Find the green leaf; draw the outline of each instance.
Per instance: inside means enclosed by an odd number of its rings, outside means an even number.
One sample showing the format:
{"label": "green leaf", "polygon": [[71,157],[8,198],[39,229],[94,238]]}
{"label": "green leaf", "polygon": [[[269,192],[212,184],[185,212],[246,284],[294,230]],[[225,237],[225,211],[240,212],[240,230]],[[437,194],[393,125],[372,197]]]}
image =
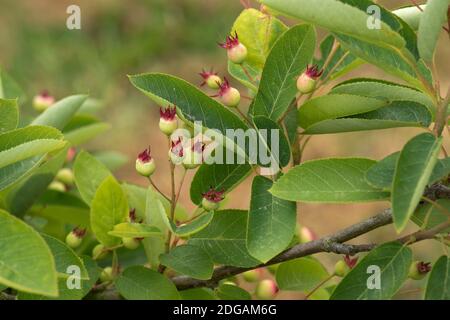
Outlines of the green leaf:
{"label": "green leaf", "polygon": [[298,117],[300,126],[305,129],[316,123],[325,120],[334,119],[359,114],[375,110],[384,106],[387,105],[387,101],[379,99],[359,96],[355,95],[339,94],[330,94],[310,100],[301,106],[299,110]]}
{"label": "green leaf", "polygon": [[296,222],[296,203],[276,198],[267,191],[273,186],[272,180],[261,176],[256,176],[253,181],[247,232],[247,247],[249,252],[252,256],[265,263],[288,247],[291,242],[295,232]]}
{"label": "green leaf", "polygon": [[[264,167],[270,167],[276,171],[280,167],[284,167],[288,165],[291,157],[290,145],[284,133],[284,130],[273,120],[264,116],[254,116],[253,122],[257,130],[258,138],[258,163]],[[277,131],[278,136],[271,137]]]}
{"label": "green leaf", "polygon": [[91,205],[91,228],[99,242],[107,247],[111,247],[117,245],[122,241],[119,238],[109,235],[108,232],[113,230],[115,225],[126,221],[129,213],[128,202],[126,196],[119,183],[111,175],[102,182],[96,192]]}
{"label": "green leaf", "polygon": [[208,128],[216,129],[225,136],[227,129],[247,129],[246,125],[237,115],[215,100],[209,97],[204,93],[192,85],[185,81],[176,77],[169,75],[154,73],[150,73],[130,76],[130,80],[133,85],[152,99],[155,95],[167,102],[165,105],[170,104],[176,105],[178,111],[182,113],[183,117],[193,124],[196,121],[201,121],[202,126]]}
{"label": "green leaf", "polygon": [[421,16],[418,31],[418,48],[421,56],[425,61],[430,62],[433,60],[434,53],[437,42],[442,29],[442,27],[447,20],[447,11],[450,4],[450,0],[428,0],[426,8]]}
{"label": "green leaf", "polygon": [[[256,79],[260,78],[262,70],[260,69],[254,69],[244,61],[241,65],[235,64],[228,59],[228,73],[241,83],[243,85],[249,89],[249,94],[254,95],[258,89],[257,85],[253,83],[246,73],[246,70],[252,79]],[[242,66],[246,69],[244,70]]]}
{"label": "green leaf", "polygon": [[182,224],[178,226],[173,222],[169,220],[168,215],[167,217],[166,211],[159,210],[162,219],[166,225],[171,231],[173,233],[180,237],[187,237],[192,235],[202,230],[207,227],[213,218],[213,212],[207,212],[202,214],[189,223],[187,224]]}
{"label": "green leaf", "polygon": [[310,126],[302,133],[307,134],[322,134],[346,132],[358,131],[375,130],[400,127],[428,127],[432,121],[432,116],[426,106],[412,101],[393,101],[387,105],[376,110],[365,113],[337,119],[321,121]]}
{"label": "green leaf", "polygon": [[0,168],[4,167],[19,161],[38,155],[42,155],[55,150],[60,149],[67,143],[62,140],[62,135],[58,130],[50,127],[40,126],[30,126],[23,128],[17,129],[0,134]]}
{"label": "green leaf", "polygon": [[305,69],[312,59],[314,51],[316,39],[314,27],[307,25],[299,25],[291,28],[282,35],[275,43],[265,63],[257,95],[253,101],[250,112],[254,116],[262,115],[274,120],[278,120],[282,117],[297,94],[296,79],[301,72]]}
{"label": "green leaf", "polygon": [[17,218],[7,213],[6,211],[0,210],[0,283],[12,288],[22,291],[52,296],[57,296],[57,275],[55,267],[55,262],[50,250],[46,243],[33,228]]}
{"label": "green leaf", "polygon": [[436,262],[433,267],[428,279],[425,295],[425,300],[450,300],[450,258],[447,256],[441,256]]}
{"label": "green leaf", "polygon": [[125,299],[132,300],[177,300],[181,298],[174,284],[168,279],[159,273],[141,266],[133,266],[126,269],[118,278],[115,282],[116,287],[119,292]]}
{"label": "green leaf", "polygon": [[34,203],[43,195],[47,188],[54,178],[59,169],[63,166],[67,155],[68,145],[64,148],[51,156],[52,157],[37,168],[33,170],[32,174],[4,191],[7,191],[6,202],[9,212],[17,216],[23,216]]}
{"label": "green leaf", "polygon": [[343,82],[334,87],[331,92],[337,94],[343,94],[358,95],[375,98],[385,99],[389,101],[394,101],[398,100],[407,101],[413,101],[421,104],[427,106],[431,113],[435,108],[432,100],[425,94],[415,89],[391,82],[375,79],[358,78]]}
{"label": "green leaf", "polygon": [[19,112],[17,104],[17,100],[12,100],[0,99],[0,134],[5,132],[16,128],[18,124],[19,120]]}
{"label": "green leaf", "polygon": [[442,142],[442,138],[436,139],[431,133],[424,133],[414,137],[406,144],[401,152],[396,166],[391,196],[394,224],[398,232],[404,229],[409,219],[419,203],[437,160]]}
{"label": "green leaf", "polygon": [[236,285],[228,284],[221,284],[216,290],[216,294],[220,300],[251,300],[251,295],[245,290],[241,288]]}
{"label": "green leaf", "polygon": [[16,82],[4,71],[3,72],[0,68],[0,98],[3,99],[18,99],[18,103],[21,104],[26,100],[26,97],[24,92]]}
{"label": "green leaf", "polygon": [[330,276],[321,263],[315,259],[311,258],[299,258],[297,259],[282,263],[278,267],[276,273],[276,279],[278,286],[281,290],[297,291],[308,292],[315,288],[315,287]]}
{"label": "green leaf", "polygon": [[308,0],[261,0],[262,3],[289,16],[297,18],[322,27],[331,31],[353,36],[373,42],[385,45],[391,45],[400,48],[404,46],[405,42],[400,35],[393,31],[385,22],[381,22],[381,29],[368,29],[367,24],[369,16],[366,12],[359,10],[359,9],[335,0],[312,1]]}
{"label": "green leaf", "polygon": [[65,98],[57,102],[47,109],[36,118],[32,123],[34,125],[44,125],[54,127],[61,130],[66,126],[75,114],[86,100],[88,95],[74,95]]}
{"label": "green leaf", "polygon": [[231,29],[231,34],[238,33],[239,41],[246,46],[248,52],[245,64],[246,68],[248,66],[256,70],[262,70],[268,55],[275,42],[283,32],[287,31],[287,27],[278,19],[274,17],[270,17],[259,11],[253,8],[249,9],[243,10],[234,23]]}
{"label": "green leaf", "polygon": [[[373,250],[358,263],[339,284],[334,291],[330,299],[335,300],[383,300],[390,299],[404,283],[408,276],[409,268],[412,262],[412,253],[410,249],[402,244],[397,242],[392,242],[381,245]],[[380,285],[379,289],[368,289],[368,282],[373,283],[369,277],[376,275],[368,269],[371,265],[379,268]]]}
{"label": "green leaf", "polygon": [[216,297],[211,289],[207,288],[195,288],[193,289],[189,289],[180,291],[181,298],[184,300],[216,300]]}
{"label": "green leaf", "polygon": [[373,187],[366,182],[365,177],[365,173],[369,168],[375,164],[375,161],[361,158],[332,158],[328,159],[324,159],[308,161],[292,169],[275,182],[274,186],[269,190],[273,195],[286,200],[306,202],[346,203],[385,200],[389,197],[389,193]]}
{"label": "green leaf", "polygon": [[86,203],[90,205],[94,197],[96,191],[100,185],[107,177],[111,176],[110,171],[99,161],[94,157],[85,151],[81,151],[76,158],[74,164],[73,169],[74,173],[75,183],[81,196]]}
{"label": "green leaf", "polygon": [[261,263],[259,261],[251,257],[246,248],[246,236],[248,212],[240,210],[222,210],[214,213],[214,218],[206,228],[192,236],[188,244],[199,246],[208,254],[215,263],[232,266],[245,267],[252,267]]}
{"label": "green leaf", "polygon": [[95,261],[91,257],[85,256],[81,257],[89,275],[89,280],[81,280],[81,288],[72,288],[74,287],[69,288],[68,283],[72,284],[72,281],[69,279],[58,279],[58,286],[59,296],[56,298],[49,298],[49,297],[21,292],[19,292],[18,296],[18,300],[79,300],[83,298],[92,288],[97,281],[100,274],[100,270]]}
{"label": "green leaf", "polygon": [[122,237],[135,238],[145,238],[147,237],[161,235],[161,231],[156,227],[151,225],[145,224],[137,223],[123,222],[125,223],[120,223],[114,226],[113,230],[108,232],[108,234],[117,237],[124,238]]}
{"label": "green leaf", "polygon": [[208,255],[204,250],[199,247],[191,245],[182,245],[174,248],[168,253],[160,256],[161,264],[174,270],[175,272],[192,277],[196,279],[207,280],[211,278],[213,271],[213,263]]}
{"label": "green leaf", "polygon": [[229,192],[247,177],[251,171],[251,166],[248,164],[202,164],[196,173],[191,184],[190,195],[192,202],[198,206],[202,200],[202,194],[208,191],[212,186],[218,190],[224,190],[225,194]]}
{"label": "green leaf", "polygon": [[0,191],[5,189],[27,176],[36,169],[38,168],[39,164],[45,160],[43,156],[35,156],[9,165],[2,168],[0,168]]}
{"label": "green leaf", "polygon": [[[446,199],[439,199],[435,201],[442,207],[437,207],[429,203],[425,203],[417,208],[414,213],[411,217],[411,220],[421,228],[427,230],[432,228],[440,224],[445,223],[448,219],[448,215],[441,211],[443,207],[447,210],[450,210],[450,200]],[[450,228],[444,230],[441,232],[450,232]]]}
{"label": "green leaf", "polygon": [[45,234],[40,234],[46,242],[51,251],[56,263],[56,270],[59,278],[66,278],[72,274],[68,273],[68,267],[72,266],[76,266],[80,268],[80,279],[84,280],[88,280],[89,276],[87,271],[82,260],[78,257],[76,253],[63,242],[55,238]]}
{"label": "green leaf", "polygon": [[[396,152],[388,156],[381,160],[369,169],[366,174],[366,178],[369,183],[375,187],[389,190],[392,188],[392,184],[394,177],[396,165],[400,154],[400,152]],[[429,179],[428,184],[434,183],[441,179],[445,178],[450,172],[450,158],[446,158],[442,159],[438,159],[436,164]]]}
{"label": "green leaf", "polygon": [[[71,145],[76,146],[80,145],[86,142],[91,140],[98,135],[103,133],[111,128],[110,124],[102,122],[96,120],[88,123],[80,124],[79,126],[67,128],[66,127],[64,131],[65,139],[71,143]],[[73,119],[77,120],[78,118]]]}

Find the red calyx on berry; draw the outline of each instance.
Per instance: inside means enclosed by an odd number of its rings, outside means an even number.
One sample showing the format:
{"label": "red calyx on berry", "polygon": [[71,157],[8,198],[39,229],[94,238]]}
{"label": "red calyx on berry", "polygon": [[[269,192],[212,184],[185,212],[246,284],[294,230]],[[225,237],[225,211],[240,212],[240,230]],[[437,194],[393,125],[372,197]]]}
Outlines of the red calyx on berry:
{"label": "red calyx on berry", "polygon": [[358,260],[358,257],[352,259],[349,255],[345,255],[343,260],[339,260],[335,265],[335,272],[334,270],[335,275],[340,276],[338,277],[343,277],[348,274],[348,273],[356,264]]}
{"label": "red calyx on berry", "polygon": [[151,176],[154,172],[156,168],[153,158],[151,156],[150,148],[146,149],[140,153],[139,154],[136,160],[136,171],[143,176],[147,177]]}
{"label": "red calyx on berry", "polygon": [[227,50],[227,55],[229,60],[234,63],[236,64],[240,64],[244,62],[247,56],[247,48],[239,41],[237,32],[235,31],[234,37],[233,35],[231,35],[226,37],[226,39],[225,43],[219,43],[219,46]]}
{"label": "red calyx on berry", "polygon": [[184,147],[183,148],[182,138],[178,136],[177,140],[171,140],[171,147],[169,151],[169,158],[174,165],[178,165],[182,163],[185,156]]}
{"label": "red calyx on berry", "polygon": [[411,265],[409,271],[408,277],[415,280],[419,280],[423,279],[426,275],[428,273],[431,271],[431,263],[427,263],[422,261],[414,261]]}
{"label": "red calyx on berry", "polygon": [[76,248],[81,244],[82,240],[86,233],[86,229],[76,227],[67,235],[65,240],[67,245],[72,248]]}
{"label": "red calyx on berry", "polygon": [[51,96],[47,90],[44,90],[39,94],[34,97],[33,100],[32,104],[34,109],[39,112],[43,112],[44,111],[48,108],[55,102],[55,97]]}
{"label": "red calyx on berry", "polygon": [[204,69],[198,74],[203,78],[203,82],[199,85],[202,86],[206,85],[210,88],[213,89],[217,89],[219,88],[222,81],[217,72],[214,72],[212,68],[211,67],[210,71],[205,71]]}
{"label": "red calyx on berry", "polygon": [[306,71],[299,76],[297,80],[297,88],[301,93],[306,94],[312,92],[315,88],[317,79],[323,74],[323,70],[319,70],[317,65],[312,65],[314,66],[307,66],[307,67]]}
{"label": "red calyx on berry", "polygon": [[203,193],[202,194],[203,199],[202,200],[202,206],[205,210],[210,211],[217,210],[219,207],[220,203],[224,198],[223,193],[224,195],[224,190],[220,191],[215,190],[214,188],[210,187],[210,188],[207,192]]}
{"label": "red calyx on berry", "polygon": [[166,135],[168,136],[172,134],[177,128],[178,126],[176,114],[176,107],[174,106],[169,106],[166,108],[160,108],[160,116],[159,127],[162,132]]}
{"label": "red calyx on berry", "polygon": [[190,148],[186,148],[184,149],[185,153],[185,155],[183,159],[183,166],[187,169],[193,169],[199,166],[203,161],[203,152],[205,148],[205,144],[204,143],[200,141],[195,141],[197,142],[193,142]]}

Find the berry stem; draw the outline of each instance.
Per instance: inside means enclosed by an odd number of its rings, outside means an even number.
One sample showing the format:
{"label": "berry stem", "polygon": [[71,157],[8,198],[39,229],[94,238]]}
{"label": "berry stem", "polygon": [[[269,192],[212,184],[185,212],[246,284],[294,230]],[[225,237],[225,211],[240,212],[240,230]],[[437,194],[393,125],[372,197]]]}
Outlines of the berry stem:
{"label": "berry stem", "polygon": [[176,196],[175,201],[175,205],[176,205],[180,196],[180,195],[182,188],[187,172],[187,171],[188,170],[184,169],[180,183]]}
{"label": "berry stem", "polygon": [[336,275],[334,274],[332,274],[326,278],[322,281],[307,294],[304,298],[304,300],[308,300],[312,295],[326,283],[330,280]]}
{"label": "berry stem", "polygon": [[156,191],[167,200],[170,201],[171,201],[169,197],[164,194],[157,186],[151,178],[152,177],[148,177],[148,179],[151,184]]}
{"label": "berry stem", "polygon": [[251,125],[251,123],[247,116],[237,107],[236,108],[237,112],[241,115],[248,124]]}
{"label": "berry stem", "polygon": [[114,277],[118,275],[120,273],[120,269],[119,265],[118,256],[116,250],[113,250],[112,267],[112,273]]}

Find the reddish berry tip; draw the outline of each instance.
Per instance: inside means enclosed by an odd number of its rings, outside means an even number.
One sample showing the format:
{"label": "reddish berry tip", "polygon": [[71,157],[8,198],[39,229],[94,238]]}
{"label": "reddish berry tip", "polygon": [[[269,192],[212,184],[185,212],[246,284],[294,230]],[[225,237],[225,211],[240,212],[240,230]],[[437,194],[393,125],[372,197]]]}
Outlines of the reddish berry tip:
{"label": "reddish berry tip", "polygon": [[223,96],[231,87],[227,78],[225,76],[223,80],[221,83],[218,83],[219,87],[218,97],[219,96]]}
{"label": "reddish berry tip", "polygon": [[422,261],[418,263],[417,264],[417,269],[420,274],[425,274],[431,271],[431,263],[428,262],[426,263]]}
{"label": "reddish berry tip", "polygon": [[166,108],[160,108],[160,118],[161,118],[167,121],[171,121],[175,119],[176,113],[176,106],[169,106]]}
{"label": "reddish berry tip", "polygon": [[308,77],[314,79],[314,80],[319,78],[323,73],[323,70],[319,70],[317,65],[312,65],[314,66],[307,66],[305,73]]}
{"label": "reddish berry tip", "polygon": [[218,74],[218,72],[214,72],[213,68],[211,68],[210,71],[207,71],[204,69],[201,70],[203,71],[198,74],[203,78],[203,82],[199,85],[201,86],[205,86],[203,85],[207,84],[207,80],[212,76],[217,76]]}
{"label": "reddish berry tip", "polygon": [[236,31],[235,32],[234,36],[232,35],[227,36],[226,39],[225,43],[218,43],[219,46],[223,48],[228,50],[239,45],[238,35]]}
{"label": "reddish berry tip", "polygon": [[85,228],[75,227],[72,231],[72,232],[75,236],[79,238],[83,238],[84,237],[86,233],[86,229]]}
{"label": "reddish berry tip", "polygon": [[218,191],[213,188],[214,187],[209,187],[211,188],[207,191],[208,192],[202,193],[203,198],[215,203],[217,203],[223,200],[224,198],[223,193],[224,195],[224,190]]}
{"label": "reddish berry tip", "polygon": [[150,151],[150,147],[147,149],[146,149],[140,153],[139,152],[138,159],[143,163],[147,163],[151,161],[152,159]]}
{"label": "reddish berry tip", "polygon": [[179,157],[183,157],[184,156],[184,152],[182,142],[181,137],[178,137],[178,139],[174,141],[172,139],[171,144],[171,149],[170,152]]}
{"label": "reddish berry tip", "polygon": [[354,258],[352,258],[348,255],[345,255],[344,260],[348,267],[351,269],[355,266],[358,260],[358,257]]}

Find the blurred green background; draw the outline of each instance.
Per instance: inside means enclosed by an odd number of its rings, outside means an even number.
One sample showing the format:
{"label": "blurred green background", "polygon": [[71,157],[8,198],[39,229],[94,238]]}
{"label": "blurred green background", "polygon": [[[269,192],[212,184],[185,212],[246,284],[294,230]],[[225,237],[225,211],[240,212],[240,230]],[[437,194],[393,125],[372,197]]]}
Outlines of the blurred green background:
{"label": "blurred green background", "polygon": [[[106,103],[100,118],[112,124],[112,130],[100,136],[86,147],[92,150],[110,149],[126,153],[131,161],[118,172],[119,178],[144,185],[146,181],[135,174],[133,162],[136,154],[150,144],[159,169],[156,174],[156,180],[163,190],[169,191],[166,139],[158,131],[158,110],[153,103],[130,85],[126,75],[151,71],[155,71],[174,74],[194,83],[200,83],[199,70],[212,66],[223,75],[226,70],[226,60],[223,50],[215,44],[223,40],[242,7],[238,0],[52,0],[0,0],[0,65],[22,85],[29,98],[21,111],[26,117],[36,115],[30,105],[30,100],[37,93],[46,89],[58,99],[74,93],[89,93],[91,97],[102,99]],[[312,139],[306,152],[305,159],[329,156],[363,156],[379,159],[399,149],[418,130],[410,129],[395,129],[372,132],[317,136]],[[299,205],[299,221],[309,226],[319,235],[324,235],[376,213],[382,208],[388,207],[387,203],[356,205]],[[442,35],[438,50],[437,58],[442,87],[448,87],[450,70],[448,38]],[[228,206],[248,208],[250,180],[231,193]],[[67,7],[74,3],[81,7],[82,30],[70,30],[66,29]],[[363,66],[345,77],[362,76],[383,78],[398,81],[385,75],[373,66]],[[441,248],[437,244],[432,251],[429,244],[417,244],[419,258],[432,259],[441,253]],[[378,241],[382,238],[394,237],[393,227],[386,227],[356,241]],[[411,2],[386,0],[377,2],[391,8],[396,8]],[[186,182],[181,199],[188,208],[192,208]],[[325,256],[330,265],[339,257]],[[399,298],[412,298],[416,292]],[[192,178],[192,171],[187,180]]]}

